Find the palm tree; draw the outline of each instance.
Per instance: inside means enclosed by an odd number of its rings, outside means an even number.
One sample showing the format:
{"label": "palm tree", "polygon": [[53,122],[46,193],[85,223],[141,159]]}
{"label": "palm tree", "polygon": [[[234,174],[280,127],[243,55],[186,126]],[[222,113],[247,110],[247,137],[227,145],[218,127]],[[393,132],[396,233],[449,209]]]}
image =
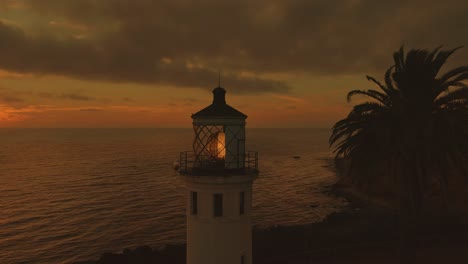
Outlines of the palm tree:
{"label": "palm tree", "polygon": [[393,190],[399,200],[400,218],[413,219],[422,211],[426,188],[434,180],[440,187],[444,198],[446,197],[448,180],[452,175],[468,175],[467,167],[468,161],[468,87],[465,83],[468,79],[468,66],[455,68],[438,77],[440,69],[451,55],[459,48],[442,51],[440,47],[430,52],[426,50],[411,50],[406,55],[402,46],[393,56],[394,64],[385,72],[385,82],[381,83],[371,76],[366,77],[378,86],[380,90],[354,90],[348,93],[348,103],[354,95],[363,95],[372,100],[355,105],[348,116],[334,125],[330,139],[330,145],[335,146],[336,160],[344,160],[347,165],[346,174],[357,187],[363,190],[372,183],[380,182],[393,183]]}
{"label": "palm tree", "polygon": [[359,186],[380,178],[391,178],[401,184],[404,180],[411,193],[411,202],[418,208],[422,200],[422,188],[429,177],[436,177],[439,183],[446,185],[448,173],[466,173],[468,141],[468,88],[464,81],[468,80],[468,66],[460,67],[451,70],[439,77],[437,75],[449,56],[455,52],[458,48],[441,52],[440,47],[431,52],[424,50],[411,50],[406,56],[402,46],[394,55],[395,64],[386,71],[384,85],[371,76],[366,77],[378,86],[381,90],[354,90],[348,93],[348,102],[355,95],[365,95],[372,100],[355,106],[346,118],[335,124],[330,139],[330,145],[335,145],[336,159],[346,159],[350,165],[347,170],[352,181]]}

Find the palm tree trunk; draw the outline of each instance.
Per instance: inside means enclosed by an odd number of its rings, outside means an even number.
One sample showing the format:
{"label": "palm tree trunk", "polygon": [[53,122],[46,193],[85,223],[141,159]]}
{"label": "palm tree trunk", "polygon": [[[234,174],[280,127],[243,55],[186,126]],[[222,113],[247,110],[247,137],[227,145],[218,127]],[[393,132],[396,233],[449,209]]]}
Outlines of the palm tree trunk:
{"label": "palm tree trunk", "polygon": [[411,160],[403,160],[400,166],[399,175],[400,194],[399,217],[400,249],[400,264],[412,264],[416,263],[416,257],[417,243],[416,238],[417,216],[417,203],[418,203],[413,195],[415,188],[418,188],[415,181],[418,178],[413,174],[417,172],[412,168],[411,164],[413,164]]}

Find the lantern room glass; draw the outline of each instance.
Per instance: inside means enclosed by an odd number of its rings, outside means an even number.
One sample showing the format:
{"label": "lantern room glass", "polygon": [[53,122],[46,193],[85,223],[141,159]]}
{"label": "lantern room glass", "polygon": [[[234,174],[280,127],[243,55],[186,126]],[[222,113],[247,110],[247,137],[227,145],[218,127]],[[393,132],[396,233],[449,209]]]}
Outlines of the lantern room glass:
{"label": "lantern room glass", "polygon": [[207,125],[194,125],[195,138],[193,144],[193,149],[195,158],[195,162],[194,166],[200,168],[222,168],[237,169],[244,168],[245,148],[245,126],[239,126]]}

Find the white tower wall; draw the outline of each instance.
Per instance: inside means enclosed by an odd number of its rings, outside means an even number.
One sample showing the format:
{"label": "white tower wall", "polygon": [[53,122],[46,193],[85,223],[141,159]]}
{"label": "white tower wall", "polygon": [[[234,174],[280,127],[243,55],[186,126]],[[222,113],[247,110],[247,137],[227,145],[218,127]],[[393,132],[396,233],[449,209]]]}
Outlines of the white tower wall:
{"label": "white tower wall", "polygon": [[[218,177],[216,176],[185,176],[187,195],[187,264],[240,264],[242,255],[244,258],[244,264],[252,264],[252,228],[251,211],[252,199],[252,185],[254,178],[252,175],[238,175]],[[223,194],[223,215],[219,217],[214,217],[214,194]],[[198,207],[198,211],[196,215],[191,214],[191,192],[197,192]],[[244,213],[240,215],[240,193],[244,191]]]}

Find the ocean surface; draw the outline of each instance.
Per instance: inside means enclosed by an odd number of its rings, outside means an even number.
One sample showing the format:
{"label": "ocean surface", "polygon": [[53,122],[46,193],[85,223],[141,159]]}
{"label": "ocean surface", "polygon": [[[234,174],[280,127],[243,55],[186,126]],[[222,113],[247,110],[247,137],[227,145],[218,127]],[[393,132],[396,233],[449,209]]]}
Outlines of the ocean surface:
{"label": "ocean surface", "polygon": [[[0,263],[71,263],[75,261],[96,259],[104,252],[117,251],[142,245],[158,247],[173,243],[185,243],[185,192],[180,178],[172,167],[181,151],[190,150],[193,137],[193,129],[0,129]],[[335,181],[336,177],[329,167],[331,153],[328,147],[329,129],[247,129],[247,149],[259,152],[259,177],[254,183],[253,206],[254,225],[259,228],[277,225],[295,225],[320,221],[329,214],[342,209],[346,201],[325,194],[322,189]]]}

